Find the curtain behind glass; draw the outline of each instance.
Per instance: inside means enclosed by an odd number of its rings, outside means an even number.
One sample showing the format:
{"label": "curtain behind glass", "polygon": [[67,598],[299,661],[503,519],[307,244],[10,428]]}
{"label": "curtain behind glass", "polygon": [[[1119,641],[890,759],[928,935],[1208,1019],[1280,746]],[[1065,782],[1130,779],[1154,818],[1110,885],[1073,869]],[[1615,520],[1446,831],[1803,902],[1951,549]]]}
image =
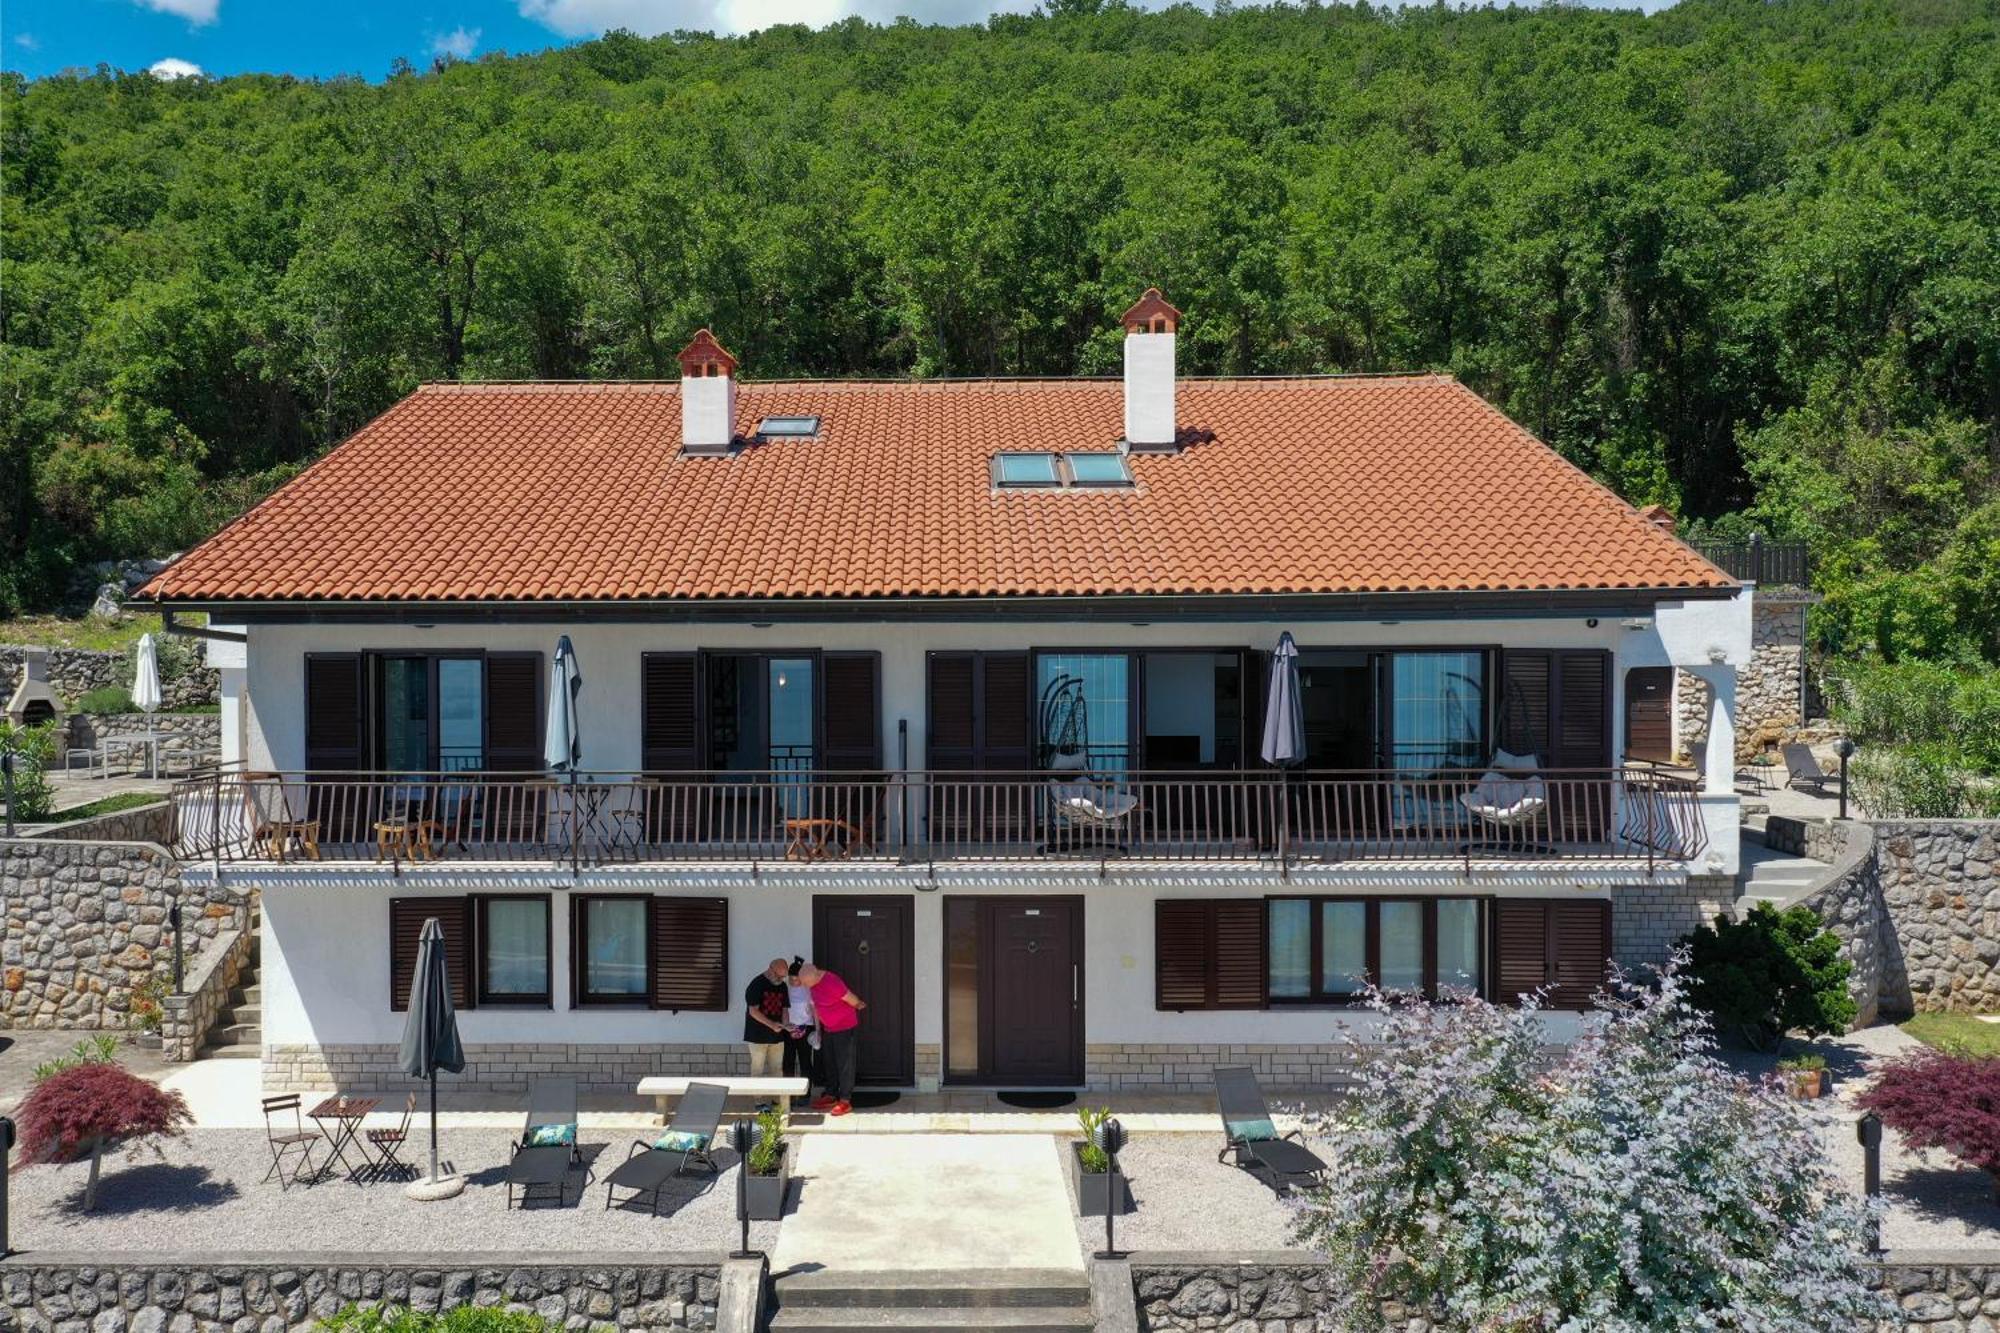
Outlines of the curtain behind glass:
{"label": "curtain behind glass", "polygon": [[1311,996],[1311,902],[1301,899],[1274,899],[1268,903],[1268,943],[1267,966],[1269,995],[1279,998],[1305,998]]}
{"label": "curtain behind glass", "polygon": [[642,900],[606,899],[588,901],[585,910],[585,991],[594,996],[637,996],[646,994],[646,903]]}
{"label": "curtain behind glass", "polygon": [[493,899],[486,903],[486,992],[493,996],[541,996],[549,993],[547,901],[539,899]]}

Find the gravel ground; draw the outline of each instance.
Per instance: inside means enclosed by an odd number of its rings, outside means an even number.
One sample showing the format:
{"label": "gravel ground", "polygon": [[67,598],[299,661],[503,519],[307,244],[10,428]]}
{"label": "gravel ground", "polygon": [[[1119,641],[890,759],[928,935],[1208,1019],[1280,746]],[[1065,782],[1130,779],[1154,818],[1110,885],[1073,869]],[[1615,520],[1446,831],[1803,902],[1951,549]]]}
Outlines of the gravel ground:
{"label": "gravel ground", "polygon": [[[142,1148],[138,1158],[107,1157],[95,1212],[80,1212],[88,1163],[15,1169],[12,1179],[12,1243],[26,1250],[154,1250],[180,1242],[207,1250],[396,1251],[480,1250],[714,1252],[736,1246],[734,1155],[723,1149],[716,1158],[725,1169],[712,1185],[700,1171],[662,1194],[660,1217],[625,1205],[606,1211],[602,1178],[627,1152],[629,1135],[612,1140],[584,1131],[585,1158],[603,1153],[597,1179],[579,1195],[573,1188],[560,1209],[541,1194],[530,1208],[506,1208],[503,1176],[509,1140],[488,1130],[444,1130],[440,1153],[468,1175],[467,1190],[449,1201],[421,1203],[406,1198],[401,1182],[354,1183],[339,1178],[305,1189],[260,1182],[271,1160],[261,1131],[200,1130],[164,1145],[161,1159]],[[777,1223],[752,1225],[752,1244],[768,1247],[776,1243]],[[415,1162],[427,1159],[427,1140],[405,1155]]]}
{"label": "gravel ground", "polygon": [[[1128,1177],[1137,1209],[1116,1219],[1117,1246],[1129,1250],[1258,1250],[1299,1248],[1290,1238],[1291,1211],[1288,1205],[1246,1171],[1215,1160],[1224,1140],[1219,1132],[1134,1135],[1119,1155],[1120,1168]],[[1079,1240],[1086,1254],[1104,1247],[1104,1228],[1102,1216],[1075,1218]],[[1066,1186],[1073,1212],[1076,1195]]]}
{"label": "gravel ground", "polygon": [[[1963,1167],[1945,1153],[1920,1154],[1907,1148],[1896,1131],[1885,1129],[1882,1153],[1883,1196],[1887,1207],[1882,1229],[1882,1244],[1888,1249],[2000,1249],[2000,1212],[1991,1178],[1979,1170]],[[1857,1142],[1853,1117],[1843,1107],[1821,1131],[1825,1150],[1837,1174],[1859,1193],[1864,1173],[1864,1156]]]}

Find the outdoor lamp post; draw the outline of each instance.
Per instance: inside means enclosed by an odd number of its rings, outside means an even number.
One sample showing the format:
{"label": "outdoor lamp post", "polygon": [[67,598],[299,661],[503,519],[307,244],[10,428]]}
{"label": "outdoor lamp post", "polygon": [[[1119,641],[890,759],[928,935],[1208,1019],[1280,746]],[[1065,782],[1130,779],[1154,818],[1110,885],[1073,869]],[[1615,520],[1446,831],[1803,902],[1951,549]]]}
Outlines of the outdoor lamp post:
{"label": "outdoor lamp post", "polygon": [[16,1129],[12,1119],[0,1115],[0,1260],[12,1253],[10,1241],[8,1193],[8,1180],[10,1155],[16,1139]]}
{"label": "outdoor lamp post", "polygon": [[15,836],[14,765],[14,753],[10,750],[0,751],[0,796],[4,796],[6,808],[5,827],[5,836],[11,838]]}
{"label": "outdoor lamp post", "polygon": [[1835,744],[1834,748],[1840,762],[1840,785],[1838,818],[1844,821],[1848,818],[1849,760],[1858,748],[1855,742],[1849,737],[1842,736]]}
{"label": "outdoor lamp post", "polygon": [[1126,1256],[1115,1247],[1114,1218],[1120,1199],[1118,1154],[1126,1142],[1126,1133],[1118,1119],[1106,1119],[1092,1131],[1093,1144],[1107,1155],[1107,1176],[1105,1193],[1105,1214],[1106,1244],[1104,1249],[1095,1253],[1094,1258],[1106,1260],[1120,1259]]}
{"label": "outdoor lamp post", "polygon": [[748,1208],[747,1187],[749,1173],[748,1156],[762,1136],[762,1129],[753,1119],[742,1119],[731,1123],[729,1130],[729,1140],[732,1148],[738,1155],[738,1169],[737,1210],[739,1219],[741,1244],[738,1249],[728,1256],[733,1259],[744,1259],[762,1257],[762,1251],[751,1250],[749,1238],[750,1221]]}
{"label": "outdoor lamp post", "polygon": [[[1867,1111],[1856,1122],[1857,1139],[1864,1152],[1864,1194],[1871,1204],[1878,1199],[1881,1191],[1880,1158],[1883,1129],[1880,1117],[1874,1111]],[[1880,1252],[1879,1224],[1872,1211],[1868,1223],[1868,1239],[1870,1252]]]}

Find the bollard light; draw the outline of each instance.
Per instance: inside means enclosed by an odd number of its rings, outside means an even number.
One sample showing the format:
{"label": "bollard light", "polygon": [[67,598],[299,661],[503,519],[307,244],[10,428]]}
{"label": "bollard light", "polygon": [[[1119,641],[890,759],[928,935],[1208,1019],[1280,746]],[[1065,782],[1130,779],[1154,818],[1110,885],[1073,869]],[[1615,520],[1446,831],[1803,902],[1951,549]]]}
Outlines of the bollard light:
{"label": "bollard light", "polygon": [[1118,1119],[1106,1119],[1097,1125],[1092,1132],[1093,1145],[1103,1151],[1107,1158],[1107,1176],[1105,1193],[1105,1219],[1106,1241],[1105,1248],[1094,1255],[1098,1259],[1115,1260],[1126,1256],[1115,1247],[1114,1216],[1118,1209],[1120,1197],[1120,1178],[1118,1154],[1127,1141],[1126,1133]]}
{"label": "bollard light", "polygon": [[8,1193],[10,1165],[10,1156],[16,1140],[16,1128],[12,1119],[0,1115],[0,1259],[4,1259],[13,1253],[10,1242]]}
{"label": "bollard light", "polygon": [[12,839],[16,833],[14,786],[15,758],[12,750],[0,750],[0,799],[4,799],[6,808],[5,827],[5,836]]}
{"label": "bollard light", "polygon": [[[1856,1122],[1857,1141],[1864,1151],[1864,1194],[1871,1203],[1880,1197],[1881,1189],[1880,1159],[1883,1128],[1881,1119],[1874,1111],[1867,1111]],[[1871,1212],[1869,1223],[1869,1247],[1871,1252],[1880,1252],[1879,1223]]]}
{"label": "bollard light", "polygon": [[1848,767],[1850,758],[1859,748],[1851,738],[1843,736],[1835,744],[1834,748],[1839,760],[1840,768],[1839,780],[1840,784],[1838,818],[1844,822],[1848,817],[1848,802],[1849,786]]}
{"label": "bollard light", "polygon": [[762,1136],[761,1126],[753,1119],[738,1119],[729,1126],[729,1143],[738,1156],[738,1172],[737,1209],[740,1227],[740,1247],[728,1256],[733,1259],[762,1258],[762,1252],[751,1249],[749,1239],[749,1217],[747,1191],[749,1171],[748,1157]]}

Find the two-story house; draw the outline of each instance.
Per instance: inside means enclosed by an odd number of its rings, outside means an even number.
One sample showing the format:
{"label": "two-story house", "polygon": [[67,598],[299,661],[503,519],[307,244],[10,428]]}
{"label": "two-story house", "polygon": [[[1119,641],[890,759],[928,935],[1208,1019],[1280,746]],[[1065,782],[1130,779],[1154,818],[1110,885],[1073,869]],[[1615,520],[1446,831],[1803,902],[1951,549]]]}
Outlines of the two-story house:
{"label": "two-story house", "polygon": [[[743,985],[773,957],[816,957],[866,997],[862,1079],[887,1086],[1191,1086],[1217,1061],[1255,1064],[1275,1086],[1334,1078],[1359,987],[1514,996],[1544,986],[1557,1009],[1583,1007],[1610,959],[1645,964],[1727,899],[1738,856],[1731,719],[1735,673],[1750,651],[1748,591],[1447,376],[1184,379],[1174,367],[1178,312],[1151,291],[1127,313],[1122,379],[752,382],[705,329],[686,348],[681,382],[425,385],[161,575],[149,589],[178,631],[205,634],[223,679],[226,766],[177,792],[185,872],[262,894],[265,1081],[270,1088],[391,1085],[417,931],[428,916],[444,923],[472,1082],[505,1086],[551,1070],[617,1089],[645,1074],[740,1070]],[[1707,681],[1712,711],[1697,772],[1627,761],[1673,668]],[[579,670],[580,761],[551,772],[544,753],[553,654],[566,635]],[[1264,762],[1274,668],[1297,698],[1296,763]]]}

